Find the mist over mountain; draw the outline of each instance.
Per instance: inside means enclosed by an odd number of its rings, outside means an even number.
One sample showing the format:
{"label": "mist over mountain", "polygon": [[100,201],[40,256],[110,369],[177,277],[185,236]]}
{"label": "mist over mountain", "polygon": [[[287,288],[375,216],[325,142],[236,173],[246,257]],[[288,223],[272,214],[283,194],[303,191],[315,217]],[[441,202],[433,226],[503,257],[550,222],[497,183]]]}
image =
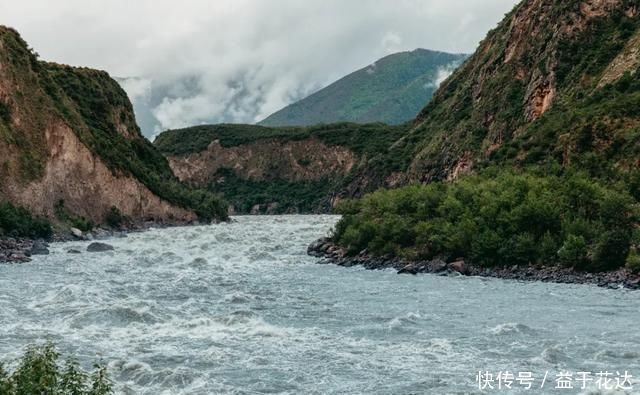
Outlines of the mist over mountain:
{"label": "mist over mountain", "polygon": [[284,103],[272,97],[282,90],[277,86],[283,83],[275,78],[258,84],[252,79],[256,76],[243,73],[228,81],[212,81],[205,75],[195,75],[183,76],[168,80],[140,77],[118,78],[118,81],[131,98],[138,123],[144,135],[152,139],[164,130],[211,123],[254,123],[263,118],[270,112],[274,110],[273,105],[285,105],[308,95],[310,87],[302,85],[296,88],[287,88],[288,93],[283,95],[289,99]]}
{"label": "mist over mountain", "polygon": [[453,54],[423,49],[418,49],[408,52],[401,52],[387,56],[343,78],[298,102],[292,104],[261,121],[260,125],[271,126],[292,126],[339,122],[357,122],[361,123],[380,122],[391,124],[399,124],[413,119],[430,99],[437,88],[460,64],[467,56],[460,54]]}
{"label": "mist over mountain", "polygon": [[[152,139],[162,131],[203,124],[226,123],[260,124],[268,126],[305,125],[345,121],[358,122],[381,122],[397,124],[413,119],[438,87],[456,68],[465,59],[466,55],[419,49],[387,56],[325,87],[320,84],[307,84],[301,81],[296,87],[276,76],[258,86],[252,73],[239,73],[233,80],[217,82],[209,80],[206,75],[193,75],[164,80],[142,77],[116,78],[128,94],[133,104],[138,123],[144,135]],[[266,117],[282,100],[274,97],[286,97],[285,108]],[[282,94],[285,84],[287,93]]]}

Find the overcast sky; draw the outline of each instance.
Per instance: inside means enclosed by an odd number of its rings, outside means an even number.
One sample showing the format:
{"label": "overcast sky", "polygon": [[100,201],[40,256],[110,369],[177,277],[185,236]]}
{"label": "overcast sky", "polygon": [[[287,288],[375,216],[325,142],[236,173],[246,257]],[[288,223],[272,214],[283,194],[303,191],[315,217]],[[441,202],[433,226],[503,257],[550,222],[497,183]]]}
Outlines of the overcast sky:
{"label": "overcast sky", "polygon": [[[163,127],[176,127],[213,120],[253,122],[263,118],[294,100],[390,53],[418,48],[471,53],[489,29],[493,28],[514,5],[515,0],[172,0],[1,0],[0,5],[0,23],[15,27],[44,60],[103,69],[115,76],[126,77],[138,76],[161,84],[192,77],[195,87],[181,97],[169,97],[153,110]],[[143,83],[126,87],[131,96],[144,95],[150,84]]]}

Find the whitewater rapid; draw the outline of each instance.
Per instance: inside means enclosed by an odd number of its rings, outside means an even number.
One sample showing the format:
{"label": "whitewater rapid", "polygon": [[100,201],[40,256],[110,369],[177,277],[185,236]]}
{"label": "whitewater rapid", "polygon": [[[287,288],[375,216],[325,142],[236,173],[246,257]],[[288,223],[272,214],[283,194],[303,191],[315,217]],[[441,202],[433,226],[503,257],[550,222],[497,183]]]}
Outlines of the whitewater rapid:
{"label": "whitewater rapid", "polygon": [[[51,339],[63,353],[76,355],[87,369],[95,362],[106,364],[119,394],[245,394],[272,393],[295,394],[329,394],[608,393],[601,391],[555,389],[555,375],[561,371],[626,371],[640,378],[640,293],[632,291],[603,289],[594,286],[529,283],[480,278],[398,275],[392,270],[377,271],[317,264],[318,260],[306,255],[307,244],[327,234],[338,218],[333,216],[275,216],[267,217],[237,217],[229,224],[152,230],[106,241],[116,247],[113,252],[69,254],[70,248],[85,251],[89,242],[54,243],[48,256],[36,257],[32,263],[0,266],[0,362],[14,362],[26,345]],[[549,386],[533,392],[518,388],[480,392],[476,379],[479,371],[496,373],[507,370],[549,376]]]}

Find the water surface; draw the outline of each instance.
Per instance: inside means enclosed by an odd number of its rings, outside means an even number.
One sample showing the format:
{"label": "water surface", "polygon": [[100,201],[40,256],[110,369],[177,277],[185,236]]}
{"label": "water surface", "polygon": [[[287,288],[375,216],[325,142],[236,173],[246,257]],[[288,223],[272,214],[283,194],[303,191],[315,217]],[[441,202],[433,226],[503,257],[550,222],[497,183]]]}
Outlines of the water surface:
{"label": "water surface", "polygon": [[550,372],[545,390],[495,390],[484,393],[600,393],[576,390],[554,390],[556,374],[562,371],[627,371],[640,377],[640,294],[634,291],[601,289],[595,286],[530,283],[477,278],[397,275],[392,270],[376,271],[316,264],[317,259],[306,255],[307,244],[328,232],[338,218],[330,216],[279,216],[275,217],[237,217],[232,224],[154,230],[108,241],[116,247],[114,252],[75,255],[65,252],[73,247],[85,251],[87,242],[53,244],[50,256],[38,257],[28,265],[0,265],[0,360],[10,361],[20,355],[25,345],[48,339],[54,341],[64,353],[76,354],[88,369],[94,360],[107,364],[119,393],[165,394],[258,393],[312,394],[480,394],[475,380],[478,371],[533,372],[538,386],[546,371]]}

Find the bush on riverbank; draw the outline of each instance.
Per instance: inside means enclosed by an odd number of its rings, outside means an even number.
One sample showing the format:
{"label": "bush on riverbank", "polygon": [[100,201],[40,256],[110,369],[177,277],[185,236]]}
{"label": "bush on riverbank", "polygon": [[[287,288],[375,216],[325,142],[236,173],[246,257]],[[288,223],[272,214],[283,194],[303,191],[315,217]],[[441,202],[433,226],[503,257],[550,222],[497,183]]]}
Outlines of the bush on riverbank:
{"label": "bush on riverbank", "polygon": [[27,209],[23,207],[17,207],[8,202],[0,202],[0,236],[34,238],[42,238],[47,239],[51,237],[52,233],[52,229],[50,224],[46,219],[33,217]]}
{"label": "bush on riverbank", "polygon": [[68,358],[63,366],[59,360],[60,355],[52,344],[48,343],[42,346],[32,346],[27,349],[13,372],[6,371],[0,363],[0,395],[21,395],[36,394],[59,395],[105,395],[113,393],[112,386],[107,376],[106,368],[96,365],[95,370],[91,373],[83,371],[75,360]]}
{"label": "bush on riverbank", "polygon": [[390,254],[411,259],[431,259],[437,257],[449,260],[461,257],[485,266],[537,263],[556,264],[581,270],[602,271],[624,266],[632,244],[632,234],[638,219],[635,199],[620,185],[607,185],[576,171],[561,175],[547,175],[507,171],[487,170],[483,174],[470,176],[452,183],[440,182],[428,185],[411,186],[396,190],[381,190],[358,200],[346,201],[338,208],[344,218],[336,225],[334,240],[355,255],[365,249],[376,255]]}

